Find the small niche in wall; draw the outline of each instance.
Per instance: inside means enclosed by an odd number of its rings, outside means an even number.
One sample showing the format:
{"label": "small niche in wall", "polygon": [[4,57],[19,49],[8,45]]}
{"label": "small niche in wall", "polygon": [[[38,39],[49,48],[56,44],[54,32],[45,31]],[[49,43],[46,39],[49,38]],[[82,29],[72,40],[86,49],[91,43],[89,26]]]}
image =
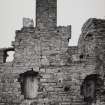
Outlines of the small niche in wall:
{"label": "small niche in wall", "polygon": [[93,40],[93,34],[92,33],[88,33],[85,38],[85,40],[87,40],[88,41]]}
{"label": "small niche in wall", "polygon": [[84,57],[84,55],[82,53],[79,57],[81,58],[79,59],[83,59]]}
{"label": "small niche in wall", "polygon": [[65,86],[64,89],[65,92],[69,92],[70,90],[70,86]]}
{"label": "small niche in wall", "polygon": [[33,69],[30,71],[28,71],[24,73],[20,74],[19,81],[21,85],[21,92],[23,96],[24,94],[24,98],[27,99],[32,99],[36,98],[38,94],[39,82],[40,77],[38,72],[33,71]]}

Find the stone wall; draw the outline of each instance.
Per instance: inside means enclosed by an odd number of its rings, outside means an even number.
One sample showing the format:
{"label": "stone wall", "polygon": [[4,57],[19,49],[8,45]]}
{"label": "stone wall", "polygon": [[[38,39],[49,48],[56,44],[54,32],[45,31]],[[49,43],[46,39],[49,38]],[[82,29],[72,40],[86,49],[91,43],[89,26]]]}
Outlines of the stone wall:
{"label": "stone wall", "polygon": [[[105,101],[104,94],[105,96],[104,75],[104,46],[105,24],[105,20],[95,19],[90,19],[83,25],[82,32],[79,39],[78,46],[68,46],[69,40],[71,37],[71,26],[64,27],[62,26],[56,27],[56,0],[37,0],[36,28],[34,26],[32,20],[28,19],[23,25],[22,29],[16,31],[16,35],[15,40],[13,43],[13,48],[5,49],[0,49],[0,105],[93,105],[91,104],[100,105],[104,105]],[[22,89],[23,84],[22,83],[24,78],[19,76],[27,72],[29,73],[32,70],[40,75],[37,79],[38,79],[38,94],[35,98],[29,99],[25,98],[25,95]],[[12,62],[5,62],[6,56],[6,52],[9,50],[15,50],[14,59]],[[96,85],[93,89],[91,86],[91,81],[94,82],[94,79],[86,79],[97,75],[99,75],[100,80],[97,80],[98,76],[95,81],[99,86]],[[90,99],[91,97],[91,91],[95,92],[92,96],[96,95],[91,101],[89,100],[85,101],[85,98]],[[86,89],[90,89],[89,93],[90,92],[89,96],[86,96]],[[98,84],[101,83],[97,81],[101,80],[103,84]],[[90,82],[90,87],[86,85]],[[32,77],[34,75],[31,73]]]}
{"label": "stone wall", "polygon": [[[104,39],[105,35],[104,37],[105,33],[105,20],[97,19],[94,18],[90,19],[87,21],[86,22],[83,26],[82,31],[82,35],[81,33],[78,45],[79,50],[78,48],[78,50],[79,54],[83,54],[84,58],[89,62],[90,62],[95,65],[95,73],[100,75],[103,80],[104,80],[104,74],[105,76],[104,71],[104,44],[105,40]],[[97,104],[100,105],[101,105],[101,103],[99,100],[103,101],[101,100],[103,100],[103,98],[101,99],[101,97],[103,97],[102,93],[100,93],[101,95],[99,99],[99,96],[96,97],[98,97],[97,99],[100,103]],[[101,91],[104,91],[104,85],[103,88],[102,87]]]}
{"label": "stone wall", "polygon": [[[68,27],[60,27],[56,30],[52,31],[39,31],[36,29],[28,29],[23,27],[21,31],[16,31],[16,38],[14,44],[15,49],[15,53],[13,62],[9,63],[5,63],[1,64],[1,93],[1,100],[0,102],[5,105],[7,104],[12,105],[16,104],[17,105],[21,104],[24,105],[28,105],[37,103],[39,105],[43,105],[43,104],[47,105],[51,104],[62,105],[67,105],[71,104],[73,105],[80,104],[80,105],[84,104],[83,98],[80,94],[80,87],[82,84],[83,80],[87,75],[96,73],[95,72],[95,65],[90,63],[84,58],[81,59],[78,53],[78,47],[69,47],[68,49],[68,38],[70,38],[70,26]],[[18,82],[19,76],[19,75],[27,71],[30,71],[30,68],[32,68],[40,74],[41,76],[39,84],[38,96],[34,99],[30,100],[26,99],[24,99],[24,94],[21,93],[21,85],[19,81]],[[78,60],[75,60],[76,57],[78,57]],[[71,61],[70,63],[70,59],[71,57]]]}

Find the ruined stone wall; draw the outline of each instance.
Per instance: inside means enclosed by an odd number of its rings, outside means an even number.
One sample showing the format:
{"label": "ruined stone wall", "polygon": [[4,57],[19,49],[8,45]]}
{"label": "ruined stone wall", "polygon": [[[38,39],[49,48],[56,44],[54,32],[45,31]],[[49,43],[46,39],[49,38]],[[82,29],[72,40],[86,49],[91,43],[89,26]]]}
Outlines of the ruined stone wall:
{"label": "ruined stone wall", "polygon": [[[104,20],[98,19],[89,19],[84,25],[82,29],[82,33],[79,40],[79,46],[78,44],[79,48],[79,52],[80,54],[84,54],[84,55],[87,59],[90,58],[94,58],[95,61],[97,66],[96,67],[97,72],[103,74],[104,70],[104,68],[102,67],[100,68],[104,62],[105,61],[101,59],[104,59],[104,46],[105,38],[104,40],[105,30],[105,24]],[[101,66],[100,64],[101,62]]]}
{"label": "ruined stone wall", "polygon": [[[82,35],[81,33],[78,45],[79,54],[82,54],[86,60],[89,60],[87,61],[92,63],[92,64],[96,65],[95,68],[95,73],[100,75],[104,81],[104,74],[105,76],[104,71],[104,46],[105,38],[104,40],[105,35],[104,37],[105,33],[105,20],[98,19],[92,18],[94,19],[89,19],[84,25],[82,29]],[[101,103],[96,103],[99,105],[102,103],[104,104],[103,101],[104,94],[103,93],[104,89],[104,85],[101,89],[101,93],[102,92],[101,94],[100,92],[101,96],[97,95],[98,98],[96,99]],[[105,83],[104,84],[105,86]]]}
{"label": "ruined stone wall", "polygon": [[[70,26],[66,27],[59,27],[55,30],[49,30],[40,30],[40,32],[37,28],[29,27],[24,27],[20,30],[16,31],[16,35],[14,44],[13,45],[15,49],[15,53],[13,62],[7,63],[1,62],[0,67],[0,104],[3,105],[30,105],[34,104],[41,105],[74,105],[83,105],[88,103],[84,102],[84,97],[81,93],[81,87],[83,83],[85,78],[90,75],[103,73],[104,75],[104,71],[97,70],[96,68],[102,66],[97,66],[99,63],[99,65],[103,64],[103,60],[101,63],[98,59],[97,55],[99,55],[97,51],[96,52],[96,47],[101,48],[100,43],[104,46],[103,41],[104,43],[104,38],[100,39],[99,37],[100,37],[96,29],[93,33],[88,32],[88,34],[83,32],[80,37],[78,46],[76,46],[68,47],[68,40],[70,37],[71,33]],[[22,92],[21,84],[19,80],[21,74],[31,70],[32,67],[35,71],[39,73],[41,77],[40,78],[39,83],[38,94],[36,98],[29,100],[31,99],[25,99],[24,95]],[[99,95],[98,96],[97,101],[98,105],[100,105],[100,104],[104,105],[104,95]],[[104,51],[104,47],[98,51]],[[104,94],[104,86],[102,89],[103,94]],[[100,34],[104,36],[104,33]],[[101,75],[101,78],[103,78],[103,75]],[[3,51],[2,49],[1,52]]]}
{"label": "ruined stone wall", "polygon": [[[16,105],[28,105],[32,104],[43,105],[43,104],[48,105],[67,105],[71,104],[73,105],[80,104],[80,105],[84,104],[83,98],[80,94],[80,87],[85,77],[90,74],[94,73],[95,67],[96,66],[92,64],[87,62],[87,61],[83,62],[84,60],[81,63],[81,59],[77,56],[75,57],[78,57],[78,61],[74,59],[74,56],[78,54],[78,47],[69,47],[69,50],[68,47],[68,39],[70,36],[70,27],[67,28],[63,27],[59,27],[58,30],[50,31],[44,31],[44,33],[40,31],[28,29],[28,33],[26,28],[26,30],[17,31],[16,34],[16,39],[14,43],[15,50],[14,61],[11,63],[6,63],[1,65],[1,91],[1,104]],[[40,74],[41,76],[39,84],[39,88],[37,97],[35,99],[29,100],[24,98],[24,94],[21,93],[21,85],[19,81],[18,82],[19,76],[19,75],[27,71],[30,71],[30,68],[32,68]],[[69,59],[72,58],[70,63]]]}
{"label": "ruined stone wall", "polygon": [[[104,93],[105,95],[104,82],[104,45],[105,39],[104,41],[105,29],[105,20],[90,19],[85,23],[82,29],[82,32],[79,39],[78,46],[72,46],[68,47],[69,40],[71,37],[71,26],[63,27],[62,26],[56,27],[56,16],[57,0],[37,0],[36,4],[37,9],[36,10],[37,14],[36,15],[36,28],[33,24],[33,21],[29,19],[24,19],[23,26],[21,30],[17,30],[15,40],[13,43],[13,48],[8,50],[15,50],[14,59],[12,62],[5,62],[6,55],[7,49],[0,49],[0,105],[90,105],[94,104],[99,105],[105,105]],[[32,72],[39,74],[38,81],[38,93],[35,98],[30,99],[26,98],[23,88],[25,86],[24,82],[24,78],[23,73],[26,77],[29,76],[28,80],[33,80],[29,82],[34,81],[34,78]],[[94,91],[97,92],[97,96],[93,97],[94,95]],[[97,75],[99,75],[101,81],[98,82],[98,78]],[[98,86],[93,82],[97,82]],[[96,80],[93,79],[95,76]],[[102,82],[104,84],[99,84]],[[87,91],[89,92],[87,96]],[[91,83],[94,83],[92,86]],[[98,93],[97,91],[98,88]]]}
{"label": "ruined stone wall", "polygon": [[[67,56],[68,56],[66,52],[68,47],[68,39],[70,36],[70,26],[66,27],[60,27],[56,30],[52,31],[39,31],[36,29],[23,27],[22,30],[18,31],[16,31],[16,38],[14,43],[15,53],[13,62],[9,63],[2,63],[1,66],[1,81],[2,79],[1,85],[2,83],[1,90],[1,99],[0,103],[4,104],[9,104],[11,105],[23,103],[27,103],[31,101],[29,100],[24,99],[24,95],[22,94],[21,93],[21,85],[19,81],[18,82],[19,76],[20,74],[30,70],[30,68],[33,68],[34,70],[39,72],[42,77],[40,81],[40,85],[39,94],[35,100],[32,100],[32,102],[37,100],[37,104],[47,104],[51,102],[49,102],[47,101],[51,99],[50,98],[52,98],[51,103],[52,104],[53,101],[52,100],[62,103],[62,101],[60,100],[58,101],[51,97],[56,97],[56,92],[58,89],[60,92],[60,87],[58,86],[56,86],[58,81],[59,76],[62,77],[62,71],[57,78],[58,79],[55,78],[56,77],[54,73],[59,71],[55,70],[58,69],[56,68],[61,69],[63,65],[66,65],[67,61]],[[48,96],[49,93],[52,96],[50,97]],[[57,95],[58,98],[60,96],[58,95]],[[57,79],[55,81],[54,78]],[[52,72],[52,73],[49,72],[53,71]],[[38,101],[39,100],[41,100],[42,101]],[[47,72],[46,70],[47,68]],[[7,82],[8,80],[8,84]]]}

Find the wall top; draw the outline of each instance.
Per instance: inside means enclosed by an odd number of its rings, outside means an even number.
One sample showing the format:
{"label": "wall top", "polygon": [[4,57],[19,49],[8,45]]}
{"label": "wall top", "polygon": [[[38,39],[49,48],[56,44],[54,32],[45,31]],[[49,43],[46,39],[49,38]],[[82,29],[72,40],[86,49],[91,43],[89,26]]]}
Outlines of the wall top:
{"label": "wall top", "polygon": [[93,31],[98,29],[105,30],[105,19],[101,19],[92,18],[88,19],[85,23],[82,28],[82,33],[86,33],[86,32],[90,31],[94,30]]}

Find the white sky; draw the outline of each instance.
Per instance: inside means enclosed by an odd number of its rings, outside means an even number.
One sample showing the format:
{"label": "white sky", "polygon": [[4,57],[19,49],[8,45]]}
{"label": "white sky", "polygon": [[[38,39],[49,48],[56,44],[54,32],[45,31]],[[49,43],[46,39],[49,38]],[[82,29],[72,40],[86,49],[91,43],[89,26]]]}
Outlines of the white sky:
{"label": "white sky", "polygon": [[[98,18],[104,18],[105,20],[105,0],[58,0],[58,25],[72,25],[72,39],[70,40],[70,44],[72,45],[76,45],[81,31],[81,28],[83,24],[87,19],[91,17]],[[25,17],[29,17],[35,19],[35,0],[0,0],[0,48],[3,47],[8,47],[11,45],[11,41],[13,41],[15,37],[15,30],[20,29],[22,26],[22,18]]]}

